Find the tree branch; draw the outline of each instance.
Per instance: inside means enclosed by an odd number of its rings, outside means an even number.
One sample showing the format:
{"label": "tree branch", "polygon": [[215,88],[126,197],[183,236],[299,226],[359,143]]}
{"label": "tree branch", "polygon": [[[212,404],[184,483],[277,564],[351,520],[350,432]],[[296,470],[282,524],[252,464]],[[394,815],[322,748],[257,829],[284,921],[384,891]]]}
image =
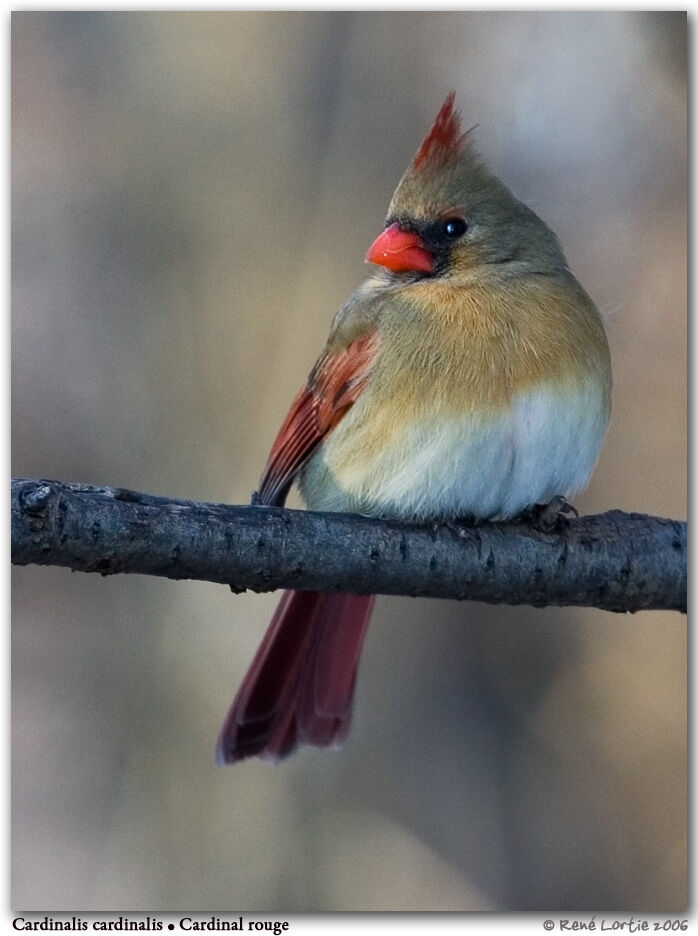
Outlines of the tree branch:
{"label": "tree branch", "polygon": [[228,584],[233,591],[291,588],[454,598],[511,604],[590,606],[613,611],[686,608],[686,523],[617,511],[572,520],[563,532],[549,534],[522,523],[486,523],[454,529],[410,526],[353,515],[308,512],[257,506],[247,507],[173,500],[119,489],[36,480],[12,480],[12,561],[16,564],[58,565],[103,575],[131,572]]}

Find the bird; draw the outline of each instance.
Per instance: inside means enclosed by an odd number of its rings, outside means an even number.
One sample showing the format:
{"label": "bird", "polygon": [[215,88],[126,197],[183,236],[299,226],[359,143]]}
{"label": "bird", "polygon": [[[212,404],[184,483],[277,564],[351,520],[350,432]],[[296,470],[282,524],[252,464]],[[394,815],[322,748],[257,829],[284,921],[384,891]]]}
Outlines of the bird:
{"label": "bird", "polygon": [[[610,416],[612,381],[609,347],[602,317],[568,266],[556,234],[487,168],[473,146],[472,130],[464,133],[452,90],[392,195],[383,229],[365,254],[373,272],[336,312],[325,347],[290,408],[272,447],[252,503],[281,507],[295,482],[308,510],[358,513],[413,524],[512,520],[547,504],[564,511],[568,499],[584,488],[599,456]],[[288,590],[284,593],[225,720],[218,739],[217,761],[225,765],[253,757],[276,763],[301,745],[337,749],[349,733],[359,659],[375,596]]]}

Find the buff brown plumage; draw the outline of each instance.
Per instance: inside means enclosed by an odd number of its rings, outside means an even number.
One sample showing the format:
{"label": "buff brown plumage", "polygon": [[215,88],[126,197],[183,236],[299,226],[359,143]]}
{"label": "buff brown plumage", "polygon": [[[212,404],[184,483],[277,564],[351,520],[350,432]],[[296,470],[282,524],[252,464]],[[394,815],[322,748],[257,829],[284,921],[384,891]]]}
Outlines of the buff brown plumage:
{"label": "buff brown plumage", "polygon": [[[602,319],[588,295],[570,272],[555,234],[486,168],[472,146],[471,133],[464,134],[450,94],[391,199],[385,228],[366,254],[376,271],[343,305],[334,320],[326,347],[294,402],[274,444],[259,486],[259,502],[281,505],[294,480],[310,509],[349,511],[412,522],[510,518],[558,496],[571,497],[585,486],[599,454],[609,419],[611,392],[610,356]],[[219,739],[218,758],[225,764],[253,755],[276,761],[301,744],[336,746],[348,733],[359,654],[374,599],[362,596],[287,591],[230,710]]]}

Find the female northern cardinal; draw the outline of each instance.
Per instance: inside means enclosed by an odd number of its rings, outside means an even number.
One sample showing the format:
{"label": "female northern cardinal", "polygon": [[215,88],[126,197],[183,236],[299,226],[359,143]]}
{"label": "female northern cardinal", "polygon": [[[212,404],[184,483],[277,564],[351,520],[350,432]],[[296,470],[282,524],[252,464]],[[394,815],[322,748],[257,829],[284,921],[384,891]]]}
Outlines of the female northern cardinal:
{"label": "female northern cardinal", "polygon": [[[610,412],[611,374],[609,350],[600,314],[569,270],[555,234],[480,163],[461,128],[451,92],[392,197],[384,230],[370,247],[366,259],[380,268],[346,301],[333,322],[327,346],[294,401],[273,446],[260,483],[258,503],[281,506],[295,480],[309,509],[354,512],[412,522],[445,522],[464,517],[503,519],[578,491],[586,484],[600,451]],[[374,600],[372,596],[286,591],[221,730],[218,748],[219,763],[230,763],[255,755],[275,762],[299,745],[337,746],[348,733],[360,650]]]}

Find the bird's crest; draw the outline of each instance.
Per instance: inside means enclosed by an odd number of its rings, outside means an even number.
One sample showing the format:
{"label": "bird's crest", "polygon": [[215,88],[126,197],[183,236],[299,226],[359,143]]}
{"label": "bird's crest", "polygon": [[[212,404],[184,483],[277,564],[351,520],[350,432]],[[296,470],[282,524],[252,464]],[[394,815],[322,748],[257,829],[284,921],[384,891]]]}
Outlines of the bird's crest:
{"label": "bird's crest", "polygon": [[462,133],[459,112],[454,108],[455,96],[455,91],[451,91],[446,98],[431,128],[422,143],[412,163],[412,168],[418,170],[427,166],[444,166],[458,160],[467,144],[467,138],[470,132]]}

